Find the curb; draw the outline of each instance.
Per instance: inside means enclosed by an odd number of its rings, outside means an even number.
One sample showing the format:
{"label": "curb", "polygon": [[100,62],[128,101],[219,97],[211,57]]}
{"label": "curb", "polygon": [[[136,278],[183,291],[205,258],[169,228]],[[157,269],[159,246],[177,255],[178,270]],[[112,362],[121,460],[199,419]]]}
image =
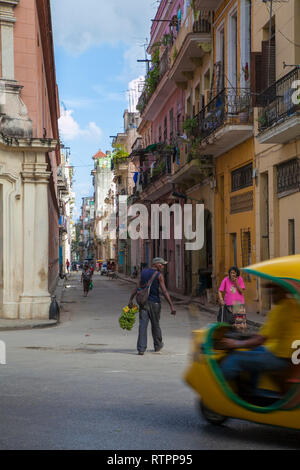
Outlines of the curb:
{"label": "curb", "polygon": [[20,331],[24,330],[41,329],[49,328],[57,326],[58,322],[55,320],[50,320],[44,323],[37,323],[31,324],[25,325],[27,324],[16,326],[10,325],[6,327],[4,326],[0,326],[0,330],[1,332],[10,331]]}

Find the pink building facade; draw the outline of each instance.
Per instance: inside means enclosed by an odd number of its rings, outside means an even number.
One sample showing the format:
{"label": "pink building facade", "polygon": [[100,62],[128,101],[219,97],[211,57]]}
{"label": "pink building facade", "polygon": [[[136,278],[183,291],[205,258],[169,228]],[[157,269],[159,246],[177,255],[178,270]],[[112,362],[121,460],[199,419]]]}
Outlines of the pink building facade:
{"label": "pink building facade", "polygon": [[1,133],[0,152],[0,231],[0,317],[15,319],[49,318],[50,291],[53,290],[58,274],[59,255],[58,246],[58,226],[59,208],[57,198],[57,167],[60,163],[58,123],[59,113],[58,97],[55,73],[50,4],[50,0],[0,0],[0,27],[1,41],[0,52],[1,110],[0,129]]}
{"label": "pink building facade", "polygon": [[[156,66],[159,70],[159,78],[154,91],[149,94],[146,88],[139,102],[142,119],[139,129],[142,139],[144,150],[139,160],[139,168],[142,175],[139,189],[140,201],[149,206],[149,215],[151,211],[151,204],[166,204],[171,206],[176,202],[183,204],[183,201],[176,201],[173,196],[174,188],[172,181],[172,175],[174,171],[174,166],[180,157],[176,142],[178,136],[182,131],[182,125],[184,118],[184,90],[177,86],[175,82],[169,76],[171,57],[171,48],[180,30],[181,22],[184,11],[184,1],[180,0],[173,2],[163,0],[158,9],[151,31],[151,39],[148,51],[152,56],[152,71]],[[174,217],[171,211],[171,235],[169,240],[162,239],[161,233],[159,239],[153,240],[149,232],[149,240],[142,240],[138,249],[142,266],[151,264],[153,258],[158,256],[162,257],[168,261],[165,273],[166,284],[171,291],[183,293],[185,289],[184,280],[184,273],[183,240],[174,240]],[[154,64],[159,55],[159,65]]]}

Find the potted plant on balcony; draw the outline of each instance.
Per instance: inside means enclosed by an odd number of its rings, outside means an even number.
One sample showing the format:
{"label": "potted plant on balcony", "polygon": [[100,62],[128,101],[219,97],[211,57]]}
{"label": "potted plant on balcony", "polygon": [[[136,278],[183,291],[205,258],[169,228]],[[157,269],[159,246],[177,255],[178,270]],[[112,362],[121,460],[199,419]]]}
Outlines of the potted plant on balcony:
{"label": "potted plant on balcony", "polygon": [[195,117],[193,118],[189,118],[184,121],[183,125],[183,129],[186,134],[188,138],[192,138],[192,139],[197,137],[198,123],[196,118]]}
{"label": "potted plant on balcony", "polygon": [[152,175],[152,179],[155,179],[163,174],[166,169],[166,162],[167,161],[163,160],[156,164],[156,165],[153,169]]}
{"label": "potted plant on balcony", "polygon": [[173,41],[173,35],[171,34],[165,34],[162,39],[162,45],[167,47],[168,46],[172,45]]}
{"label": "potted plant on balcony", "polygon": [[128,157],[129,157],[129,153],[125,151],[124,147],[118,144],[117,143],[114,147],[114,151],[112,155],[114,164],[115,165],[119,164],[119,163],[127,161]]}
{"label": "potted plant on balcony", "polygon": [[193,11],[195,21],[198,21],[200,16],[200,11],[197,4],[197,0],[191,0],[191,3],[190,4]]}
{"label": "potted plant on balcony", "polygon": [[260,129],[264,129],[262,128],[266,127],[267,123],[267,113],[264,111],[262,111],[259,116],[258,118],[259,128]]}
{"label": "potted plant on balcony", "polygon": [[159,51],[159,47],[157,47],[154,52],[152,58],[152,67],[149,71],[146,77],[145,82],[145,89],[146,95],[147,95],[149,99],[154,92],[156,88],[159,81],[160,75],[160,66]]}

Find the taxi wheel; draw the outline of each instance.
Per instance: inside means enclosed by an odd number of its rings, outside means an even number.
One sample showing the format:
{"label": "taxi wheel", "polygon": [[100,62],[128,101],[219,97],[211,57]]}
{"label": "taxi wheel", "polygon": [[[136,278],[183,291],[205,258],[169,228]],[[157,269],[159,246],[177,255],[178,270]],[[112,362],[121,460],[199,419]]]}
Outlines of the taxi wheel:
{"label": "taxi wheel", "polygon": [[200,410],[202,415],[210,424],[219,425],[223,424],[224,422],[228,420],[228,417],[221,415],[211,410],[207,407],[204,405],[202,401],[199,402]]}

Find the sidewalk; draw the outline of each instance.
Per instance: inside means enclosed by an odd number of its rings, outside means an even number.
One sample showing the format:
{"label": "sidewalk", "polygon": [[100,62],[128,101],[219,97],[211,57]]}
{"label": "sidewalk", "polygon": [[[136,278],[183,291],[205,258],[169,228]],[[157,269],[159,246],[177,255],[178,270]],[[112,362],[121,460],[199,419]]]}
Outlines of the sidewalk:
{"label": "sidewalk", "polygon": [[[0,319],[0,331],[6,331],[23,330],[36,329],[47,328],[57,326],[58,322],[57,320],[52,320],[48,319],[44,320],[38,319],[33,320],[17,319],[14,320],[10,319]],[[59,306],[61,305],[65,284],[65,280],[59,278],[54,294],[56,297],[57,302]]]}
{"label": "sidewalk", "polygon": [[[198,305],[200,309],[213,315],[217,318],[218,310],[219,312],[219,307],[217,304],[209,303],[203,304],[198,297],[185,296],[180,294],[168,291],[174,301],[179,304],[185,306],[183,305],[188,305],[192,303]],[[265,316],[263,315],[252,312],[247,312],[247,323],[252,326],[260,328],[264,324],[265,320]],[[117,273],[118,278],[121,280],[132,283],[132,284],[136,284],[137,281],[123,274]]]}

